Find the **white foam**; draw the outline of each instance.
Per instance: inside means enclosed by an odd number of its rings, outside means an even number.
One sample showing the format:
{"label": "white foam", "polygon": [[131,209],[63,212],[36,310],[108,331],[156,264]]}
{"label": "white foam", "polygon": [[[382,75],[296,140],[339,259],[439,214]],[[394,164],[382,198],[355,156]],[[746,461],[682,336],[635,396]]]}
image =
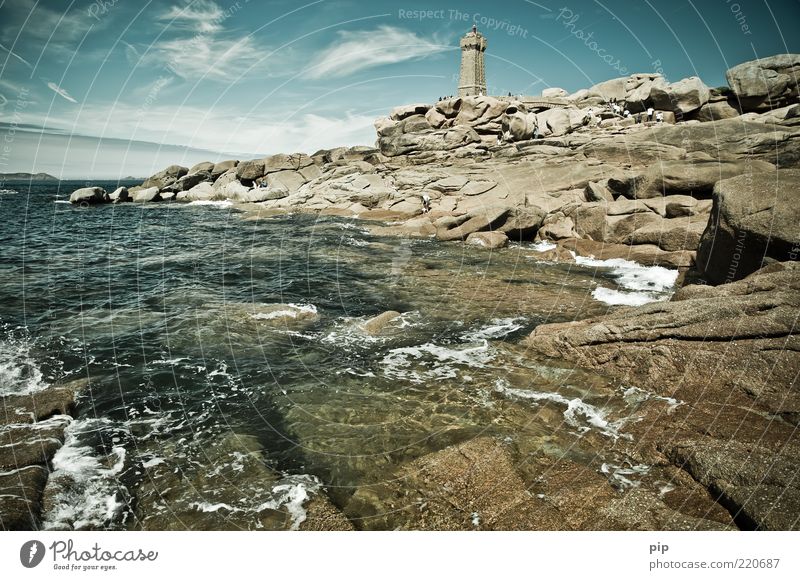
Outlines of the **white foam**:
{"label": "white foam", "polygon": [[229,200],[198,200],[194,201],[190,201],[187,205],[192,206],[207,206],[223,208],[228,208],[233,206],[233,202]]}
{"label": "white foam", "polygon": [[596,300],[611,305],[616,305],[639,306],[663,299],[650,293],[636,292],[625,292],[604,287],[598,286],[592,293],[592,297]]}
{"label": "white foam", "polygon": [[[616,439],[621,437],[628,438],[619,432],[619,424],[607,421],[605,414],[601,410],[577,397],[570,399],[557,393],[542,392],[511,388],[504,379],[498,379],[495,384],[495,390],[514,398],[539,402],[546,401],[566,406],[563,416],[568,424],[576,428],[582,433],[588,432],[593,426],[603,434]],[[582,425],[578,417],[583,416],[583,420],[591,426]]]}
{"label": "white foam", "polygon": [[10,338],[0,341],[0,394],[9,394],[13,393],[22,394],[32,393],[46,389],[49,385],[44,376],[38,363],[31,354],[31,343],[24,339],[17,340]]}
{"label": "white foam", "polygon": [[11,189],[0,188],[0,195],[4,195],[15,194],[19,193],[17,190]]}
{"label": "white foam", "polygon": [[485,339],[494,339],[501,338],[523,327],[523,323],[526,319],[522,317],[514,318],[500,318],[492,319],[488,325],[474,331],[468,331],[461,334],[461,338],[468,341],[477,341]]}
{"label": "white foam", "polygon": [[[464,345],[451,348],[431,343],[427,343],[417,346],[396,348],[389,351],[381,361],[386,377],[403,379],[418,383],[430,379],[457,378],[460,367],[477,368],[483,368],[494,356],[487,340],[483,339],[479,345]],[[421,370],[411,370],[412,362],[419,366]]]}
{"label": "white foam", "polygon": [[302,313],[316,314],[318,311],[315,305],[311,304],[297,304],[289,303],[287,308],[276,310],[271,312],[251,314],[250,317],[256,320],[270,320],[278,318],[297,318]]}
{"label": "white foam", "polygon": [[556,244],[546,240],[542,240],[537,242],[530,246],[534,251],[539,252],[544,252],[552,250],[558,247]]}
{"label": "white foam", "polygon": [[671,414],[676,408],[684,403],[684,402],[671,397],[660,396],[636,387],[628,387],[623,393],[623,397],[628,404],[637,404],[649,400],[659,400],[665,402],[667,405],[667,414]]}
{"label": "white foam", "polygon": [[615,290],[599,286],[592,294],[595,299],[611,305],[639,305],[668,299],[677,279],[678,271],[658,266],[645,266],[633,261],[617,258],[605,260],[598,260],[592,257],[578,256],[572,251],[573,258],[578,265],[596,268],[606,268],[611,270],[611,274],[619,285],[622,290]]}
{"label": "white foam", "polygon": [[621,466],[608,463],[603,463],[600,469],[601,473],[605,474],[613,485],[618,488],[623,489],[637,488],[641,485],[641,481],[631,479],[629,476],[643,476],[649,472],[650,466],[644,464]]}
{"label": "white foam", "polygon": [[71,204],[71,202],[67,200],[54,200],[54,203],[59,204]]}
{"label": "white foam", "polygon": [[291,530],[298,530],[300,526],[307,518],[307,513],[304,507],[305,502],[309,500],[311,495],[319,491],[322,483],[314,476],[306,475],[294,475],[285,477],[272,488],[273,497],[259,506],[256,511],[267,509],[277,510],[284,506],[292,520]]}
{"label": "white foam", "polygon": [[65,431],[66,438],[63,446],[57,451],[52,460],[53,470],[46,486],[55,488],[53,496],[53,508],[45,514],[43,525],[45,529],[80,529],[105,528],[113,524],[121,514],[125,504],[121,499],[121,485],[117,479],[125,465],[126,451],[122,446],[114,446],[108,458],[115,460],[111,467],[107,466],[91,447],[82,443],[80,435],[102,428],[108,421],[99,419],[74,420]]}

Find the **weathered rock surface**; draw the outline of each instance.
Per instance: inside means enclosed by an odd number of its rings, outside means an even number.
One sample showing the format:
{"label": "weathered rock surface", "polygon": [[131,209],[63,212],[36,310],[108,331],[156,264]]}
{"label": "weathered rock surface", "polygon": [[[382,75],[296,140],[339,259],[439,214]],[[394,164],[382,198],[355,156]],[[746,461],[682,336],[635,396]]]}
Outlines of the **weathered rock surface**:
{"label": "weathered rock surface", "polygon": [[800,170],[779,170],[766,173],[746,175],[720,181],[714,187],[714,203],[711,214],[711,218],[699,244],[695,276],[712,284],[718,284],[744,278],[770,261],[797,260],[800,248]]}
{"label": "weathered rock surface", "polygon": [[485,249],[493,250],[503,248],[508,244],[509,238],[505,233],[498,231],[487,231],[483,232],[472,232],[466,239],[466,245],[473,245]]}
{"label": "weathered rock surface", "polygon": [[[640,452],[664,454],[679,467],[685,468],[718,499],[738,521],[744,513],[749,526],[766,529],[797,526],[796,510],[793,523],[770,507],[780,481],[786,484],[785,507],[795,509],[797,482],[786,482],[781,473],[795,469],[800,447],[796,427],[800,421],[800,395],[795,384],[800,366],[800,345],[795,334],[795,319],[800,300],[800,269],[795,261],[772,265],[742,280],[717,287],[687,286],[675,294],[670,302],[623,309],[607,316],[568,323],[539,326],[525,342],[535,352],[564,359],[583,367],[595,369],[617,378],[622,385],[635,385],[654,394],[680,402],[669,421],[660,421],[656,415],[641,417],[632,430]],[[758,463],[723,485],[720,481],[726,476],[707,473],[712,455],[745,446],[758,458],[769,451],[773,456],[774,479],[764,478]],[[728,456],[729,465],[742,466],[746,453]]]}
{"label": "weathered rock surface", "polygon": [[142,183],[142,187],[146,189],[155,187],[160,190],[176,182],[181,177],[182,177],[188,173],[188,168],[178,165],[172,165],[151,176]]}
{"label": "weathered rock surface", "polygon": [[131,201],[130,195],[127,187],[119,187],[111,193],[108,196],[109,201],[113,203],[119,203]]}
{"label": "weathered rock surface", "polygon": [[363,328],[366,333],[374,336],[379,334],[394,320],[401,316],[401,313],[394,311],[387,311],[369,319],[363,324]]}
{"label": "weathered rock surface", "polygon": [[743,112],[778,108],[792,102],[797,102],[800,91],[798,87],[798,76],[800,72],[800,54],[782,54],[742,63],[730,69],[726,72],[727,81],[740,102]]}
{"label": "weathered rock surface", "polygon": [[682,114],[686,114],[700,108],[708,102],[710,97],[710,89],[697,77],[690,77],[665,86],[654,86],[649,94],[656,109],[664,110]]}
{"label": "weathered rock surface", "polygon": [[95,204],[104,203],[109,200],[109,196],[103,188],[97,187],[85,187],[74,191],[70,196],[69,201],[74,204]]}
{"label": "weathered rock surface", "polygon": [[87,380],[78,380],[70,383],[24,394],[11,394],[0,397],[0,530],[33,530],[39,527],[42,510],[43,495],[49,472],[49,462],[64,442],[64,430],[70,424],[76,394],[86,386]]}

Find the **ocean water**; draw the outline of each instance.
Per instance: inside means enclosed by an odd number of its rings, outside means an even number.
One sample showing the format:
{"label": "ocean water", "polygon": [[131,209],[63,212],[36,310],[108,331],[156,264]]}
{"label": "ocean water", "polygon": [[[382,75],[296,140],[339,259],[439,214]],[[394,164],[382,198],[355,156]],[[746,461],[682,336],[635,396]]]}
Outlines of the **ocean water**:
{"label": "ocean water", "polygon": [[[621,386],[553,360],[538,360],[519,341],[538,325],[603,314],[615,305],[668,298],[674,274],[620,263],[554,264],[541,260],[542,244],[514,244],[498,253],[428,240],[403,240],[373,236],[362,221],[302,215],[253,220],[226,202],[75,207],[63,202],[82,182],[4,184],[0,204],[5,218],[0,229],[0,393],[33,391],[60,381],[88,379],[64,445],[55,457],[45,505],[44,524],[50,529],[247,529],[299,527],[310,497],[323,493],[342,509],[357,488],[390,479],[394,469],[426,453],[484,434],[505,438],[524,454],[547,453],[568,456],[633,487],[646,466],[624,472],[607,466],[627,465],[614,449],[640,399],[623,394],[636,385]],[[362,329],[364,321],[389,309],[403,313],[375,337]]]}

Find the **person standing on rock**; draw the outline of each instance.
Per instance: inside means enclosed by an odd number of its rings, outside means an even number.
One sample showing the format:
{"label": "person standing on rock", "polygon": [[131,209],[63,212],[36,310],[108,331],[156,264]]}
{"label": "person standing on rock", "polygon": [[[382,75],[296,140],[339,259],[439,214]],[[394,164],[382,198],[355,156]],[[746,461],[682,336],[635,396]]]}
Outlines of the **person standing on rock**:
{"label": "person standing on rock", "polygon": [[431,200],[430,196],[426,193],[422,193],[422,206],[423,214],[429,213],[431,208]]}
{"label": "person standing on rock", "polygon": [[663,123],[663,119],[664,119],[662,111],[658,111],[658,112],[656,115],[656,120],[658,124]]}
{"label": "person standing on rock", "polygon": [[652,122],[653,118],[654,110],[651,106],[647,110],[647,120],[648,122]]}

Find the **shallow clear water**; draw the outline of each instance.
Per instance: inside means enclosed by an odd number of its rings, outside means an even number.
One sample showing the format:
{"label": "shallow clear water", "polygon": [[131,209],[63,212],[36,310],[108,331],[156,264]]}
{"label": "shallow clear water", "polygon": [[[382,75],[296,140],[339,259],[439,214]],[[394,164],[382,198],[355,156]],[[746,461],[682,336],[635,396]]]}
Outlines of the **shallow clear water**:
{"label": "shallow clear water", "polygon": [[[372,236],[359,221],[299,215],[253,221],[225,204],[150,204],[78,208],[61,202],[82,183],[62,183],[60,194],[52,184],[7,185],[0,202],[5,219],[0,231],[0,392],[41,389],[57,380],[91,378],[91,387],[80,396],[77,419],[68,429],[68,444],[57,454],[45,519],[52,528],[237,528],[280,527],[264,514],[281,505],[297,523],[302,520],[304,498],[323,487],[340,508],[357,487],[387,479],[395,467],[424,454],[485,433],[513,440],[521,453],[554,453],[597,466],[614,462],[613,442],[624,435],[624,420],[632,411],[618,387],[597,376],[532,357],[518,342],[538,324],[603,314],[610,307],[592,297],[598,286],[619,290],[619,277],[607,268],[541,262],[537,248],[520,243],[496,253],[428,240],[400,240]],[[376,337],[366,334],[360,324],[389,309],[404,313]]]}

